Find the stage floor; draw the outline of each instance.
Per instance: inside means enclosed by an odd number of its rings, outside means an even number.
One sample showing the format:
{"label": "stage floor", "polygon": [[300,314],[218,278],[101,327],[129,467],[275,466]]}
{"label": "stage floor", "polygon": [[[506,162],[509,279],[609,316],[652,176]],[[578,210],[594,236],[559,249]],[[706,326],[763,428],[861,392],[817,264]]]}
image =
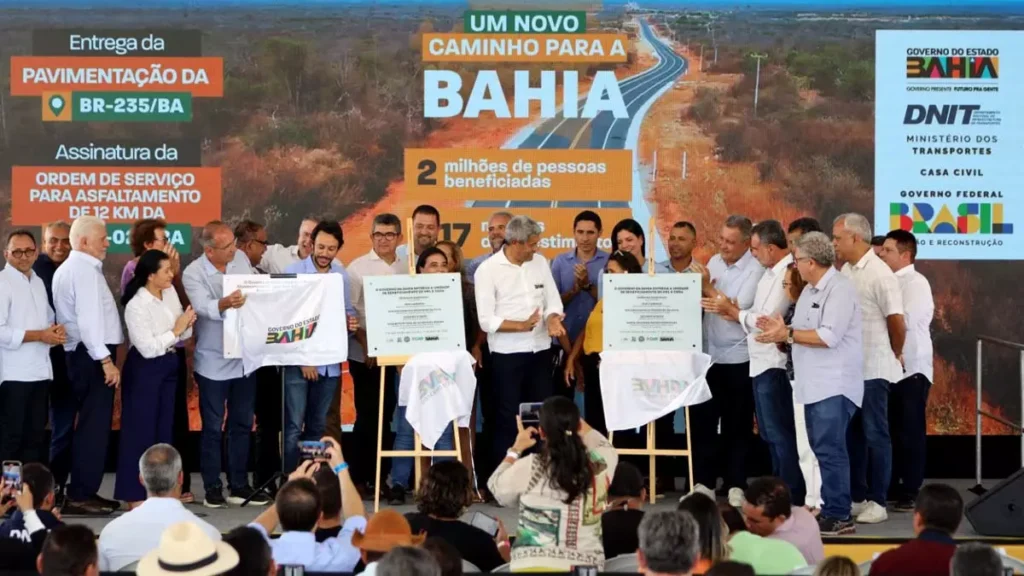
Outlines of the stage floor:
{"label": "stage floor", "polygon": [[[889,521],[874,525],[858,524],[856,534],[825,540],[828,554],[841,554],[849,556],[858,562],[869,560],[876,554],[896,545],[901,541],[913,537],[912,514],[889,512]],[[201,505],[203,495],[201,477],[195,473],[192,478],[192,486],[198,503],[187,506],[194,513],[224,532],[252,521],[260,512],[261,508],[231,506],[225,509],[208,509]],[[514,525],[517,511],[492,505],[474,505],[470,512],[477,510],[501,518],[510,531]],[[107,517],[66,517],[65,521],[87,525],[99,534],[105,525],[121,512]],[[983,538],[994,545],[1003,547],[1013,556],[1024,559],[1024,539],[1004,540]],[[967,490],[974,485],[973,480],[958,479],[954,480],[935,480],[952,485],[960,491],[965,503],[971,502],[976,496]],[[682,493],[671,493],[653,505],[652,509],[666,509],[674,507]],[[957,537],[967,539],[979,538],[965,518],[957,533]],[[106,474],[100,492],[103,497],[111,497],[113,492],[114,474]],[[411,503],[394,508],[403,513],[415,511],[415,505]],[[989,489],[999,481],[993,480],[983,483]],[[368,511],[372,511],[372,501],[365,503]]]}

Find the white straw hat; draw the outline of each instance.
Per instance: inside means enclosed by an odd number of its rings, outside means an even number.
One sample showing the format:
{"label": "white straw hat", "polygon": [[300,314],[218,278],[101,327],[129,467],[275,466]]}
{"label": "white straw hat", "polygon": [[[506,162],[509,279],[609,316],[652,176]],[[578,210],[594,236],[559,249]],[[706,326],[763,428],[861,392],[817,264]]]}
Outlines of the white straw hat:
{"label": "white straw hat", "polygon": [[136,572],[139,576],[154,576],[158,575],[175,576],[214,576],[222,574],[238,564],[239,558],[236,550],[226,543],[213,541],[202,529],[190,522],[181,522],[172,525],[165,529],[161,537],[159,547],[145,555],[139,562]]}

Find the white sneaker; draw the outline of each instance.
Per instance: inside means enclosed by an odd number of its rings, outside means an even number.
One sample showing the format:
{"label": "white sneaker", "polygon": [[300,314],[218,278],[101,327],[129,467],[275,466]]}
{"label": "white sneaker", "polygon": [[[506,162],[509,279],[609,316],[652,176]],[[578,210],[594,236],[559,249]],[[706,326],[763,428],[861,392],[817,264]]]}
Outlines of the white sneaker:
{"label": "white sneaker", "polygon": [[685,495],[680,498],[680,502],[690,495],[697,493],[703,494],[714,500],[717,498],[714,492],[703,484],[696,484],[693,488],[689,493]]}
{"label": "white sneaker", "polygon": [[868,507],[869,501],[863,501],[859,502],[853,502],[851,509],[851,517],[855,518],[864,512]]}
{"label": "white sneaker", "polygon": [[743,490],[739,488],[733,488],[729,489],[728,494],[728,500],[729,504],[733,507],[738,508],[742,507],[745,500]]}
{"label": "white sneaker", "polygon": [[858,523],[875,524],[883,522],[888,519],[886,509],[880,505],[872,501],[869,501],[863,512],[862,512],[856,516],[856,520]]}

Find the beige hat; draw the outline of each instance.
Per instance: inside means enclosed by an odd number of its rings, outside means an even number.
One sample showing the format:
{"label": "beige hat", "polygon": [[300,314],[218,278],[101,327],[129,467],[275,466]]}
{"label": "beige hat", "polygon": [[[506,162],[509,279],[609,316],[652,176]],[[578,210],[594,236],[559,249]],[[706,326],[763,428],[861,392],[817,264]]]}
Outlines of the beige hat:
{"label": "beige hat", "polygon": [[153,576],[157,575],[176,576],[213,576],[222,574],[238,564],[239,558],[235,549],[226,543],[213,541],[200,527],[190,522],[181,522],[172,525],[165,529],[161,537],[159,547],[145,555],[139,562],[136,572],[139,576]]}

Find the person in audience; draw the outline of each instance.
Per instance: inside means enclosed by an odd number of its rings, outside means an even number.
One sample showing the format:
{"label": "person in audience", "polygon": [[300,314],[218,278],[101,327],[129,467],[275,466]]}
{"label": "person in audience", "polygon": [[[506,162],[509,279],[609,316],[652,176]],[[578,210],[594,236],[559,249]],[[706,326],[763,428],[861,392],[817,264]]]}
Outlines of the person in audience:
{"label": "person in audience", "polygon": [[832,556],[817,564],[814,572],[814,576],[861,576],[861,572],[857,564],[852,560],[845,556]]}
{"label": "person in audience", "polygon": [[[134,222],[130,232],[130,245],[134,257],[126,263],[121,275],[120,286],[123,301],[126,288],[134,276],[141,256],[149,250],[157,250],[163,252],[168,256],[173,276],[171,284],[182,307],[189,307],[189,301],[182,282],[182,271],[180,255],[169,239],[166,221],[158,219],[144,219]],[[184,455],[189,454],[189,420],[187,400],[188,376],[187,357],[185,347],[187,337],[175,343],[174,351],[177,362],[177,375],[173,402],[172,431],[173,439],[171,443]],[[194,503],[194,496],[191,492],[191,469],[185,468],[182,499],[184,503]],[[129,476],[134,477],[133,471],[138,454],[134,454],[129,463]],[[151,441],[142,445],[142,450],[155,442]],[[188,461],[187,457],[183,456],[183,460]]]}
{"label": "person in audience", "polygon": [[945,574],[958,545],[953,537],[963,517],[964,503],[958,491],[950,486],[942,484],[929,484],[922,487],[918,494],[913,515],[913,527],[916,538],[882,554],[872,562],[870,576],[927,576]]}
{"label": "person in audience", "polygon": [[804,508],[793,504],[788,486],[778,477],[762,477],[750,482],[744,494],[743,513],[747,528],[753,533],[766,538],[773,538],[788,542],[797,547],[809,565],[818,564],[824,557],[824,548],[817,522],[811,513]]}
{"label": "person in audience", "polygon": [[125,310],[124,317],[128,332],[130,347],[124,367],[121,395],[122,411],[117,473],[114,492],[115,498],[136,505],[146,498],[146,493],[139,481],[138,459],[147,448],[155,444],[172,442],[179,366],[175,345],[191,337],[196,314],[190,306],[184,310],[171,283],[174,274],[171,259],[165,252],[154,249],[146,252],[140,257],[131,280],[123,291],[121,302]]}
{"label": "person in audience", "polygon": [[1002,576],[1006,574],[1000,554],[989,544],[978,542],[968,542],[958,547],[950,562],[949,571],[950,576]]}
{"label": "person in audience", "polygon": [[156,444],[147,449],[137,461],[137,477],[145,489],[146,499],[140,505],[113,520],[103,528],[99,537],[100,569],[106,571],[117,571],[125,566],[138,561],[146,554],[159,546],[161,537],[165,529],[178,522],[189,522],[200,528],[212,541],[220,540],[221,534],[215,527],[199,518],[185,507],[180,501],[183,479],[181,456],[175,448],[168,444]]}
{"label": "person in audience", "polygon": [[798,548],[786,540],[765,538],[748,530],[743,517],[737,509],[724,503],[719,507],[729,532],[728,541],[730,560],[751,565],[756,574],[770,576],[781,574],[789,574],[792,570],[807,566],[807,562]]}
{"label": "person in audience", "polygon": [[893,497],[893,510],[899,512],[913,511],[915,497],[924,479],[927,428],[926,411],[929,392],[933,377],[933,348],[930,327],[935,311],[932,289],[927,278],[914,269],[918,243],[911,231],[893,230],[887,234],[880,257],[895,274],[899,282],[905,310],[906,337],[900,358],[903,366],[903,378],[890,389],[888,412],[893,444],[893,471],[890,493]]}
{"label": "person in audience", "polygon": [[[71,461],[71,443],[76,412],[76,404],[68,379],[65,352],[63,346],[53,346],[48,349],[53,373],[53,378],[50,390],[50,422],[51,434],[49,450],[49,466],[54,476],[58,507],[64,504],[64,488],[70,471]],[[44,226],[42,251],[33,264],[33,270],[43,282],[50,306],[54,309],[52,285],[53,277],[58,267],[64,263],[71,252],[70,235],[70,225],[63,221],[55,221]]]}
{"label": "person in audience", "polygon": [[[369,252],[353,260],[348,268],[352,301],[358,315],[359,327],[355,335],[350,336],[348,364],[354,387],[356,413],[363,415],[356,419],[352,433],[352,442],[358,446],[377,446],[380,394],[380,370],[386,370],[385,378],[388,383],[394,381],[395,368],[381,368],[376,365],[376,359],[366,355],[366,318],[362,279],[366,277],[409,273],[408,261],[397,256],[396,249],[403,239],[401,222],[395,214],[384,213],[374,216],[370,237],[373,246]],[[374,486],[376,471],[376,458],[373,450],[358,450],[352,457],[352,476],[362,492],[372,500],[375,491],[384,488]],[[333,399],[327,419],[327,434],[340,442],[341,435],[340,397]],[[397,403],[396,386],[385,386],[383,415],[389,423]],[[394,441],[390,426],[384,425],[382,446],[392,446]],[[384,459],[380,477],[386,477],[390,463]]]}
{"label": "person in audience", "polygon": [[[319,463],[315,461],[306,461],[290,475],[287,483],[279,490],[276,501],[250,525],[259,530],[272,546],[274,560],[280,565],[302,565],[307,571],[321,571],[350,572],[360,559],[353,535],[367,528],[366,515],[363,503],[352,481],[339,444],[331,438],[325,437],[320,440],[329,444],[327,463],[339,478],[344,523],[338,535],[317,543],[314,532],[321,515],[321,504],[317,487],[311,479]],[[269,535],[273,533],[279,523],[283,532],[279,538],[271,540]]]}
{"label": "person in audience", "polygon": [[296,245],[286,247],[280,244],[267,245],[259,266],[265,273],[274,274],[282,274],[289,265],[307,258],[313,252],[312,231],[320,220],[317,216],[310,215],[303,218],[300,224]]}
{"label": "person in audience", "polygon": [[[786,370],[787,355],[773,343],[761,343],[756,341],[758,318],[775,314],[786,315],[795,301],[783,287],[786,271],[794,260],[782,225],[777,220],[765,220],[754,226],[750,238],[751,252],[765,270],[757,283],[751,307],[744,310],[718,290],[713,296],[702,299],[702,308],[707,312],[716,314],[726,321],[738,323],[746,335],[754,397],[754,405],[759,434],[769,447],[773,474],[782,478],[790,488],[795,504],[804,506],[806,489],[797,454],[792,388]],[[737,499],[731,499],[730,504],[737,505]]]}
{"label": "person in audience", "polygon": [[233,231],[237,250],[246,256],[252,268],[260,275],[268,272],[262,268],[263,255],[267,252],[268,243],[266,228],[261,224],[249,219],[245,219],[236,224]]}
{"label": "person in audience", "polygon": [[134,572],[140,576],[213,576],[227,574],[240,563],[239,553],[228,543],[210,538],[205,531],[192,522],[184,521],[169,525],[161,534],[158,546],[141,558]]}
{"label": "person in audience", "polygon": [[[603,350],[603,334],[604,302],[601,298],[589,315],[584,329],[576,338],[569,353],[564,374],[566,385],[571,385],[574,379],[577,388],[584,388],[584,408],[593,428],[603,434],[607,433],[605,422],[603,402],[600,385],[600,354]],[[640,264],[630,252],[616,251],[609,255],[605,272],[611,274],[640,274],[642,270]],[[660,437],[665,438],[664,433],[670,433],[672,420],[671,415],[667,418],[658,419],[656,426]],[[661,424],[664,419],[669,425]]]}
{"label": "person in audience", "polygon": [[313,479],[319,493],[321,512],[317,524],[315,536],[317,542],[321,542],[340,535],[344,522],[342,515],[341,488],[338,476],[327,463],[322,463],[314,468]]}
{"label": "person in audience", "polygon": [[[567,360],[572,350],[572,344],[583,331],[599,298],[597,281],[609,261],[609,254],[598,248],[602,227],[601,216],[590,210],[584,210],[576,215],[573,226],[575,247],[556,256],[551,263],[553,277],[564,306],[566,338],[567,345],[561,346],[558,338],[552,342],[554,355],[559,358],[555,378],[560,381],[559,373],[567,368]],[[576,387],[566,379],[566,387],[555,386],[555,392],[571,399],[575,396]]]}
{"label": "person in audience", "polygon": [[37,572],[42,576],[98,576],[99,572],[97,548],[94,534],[90,528],[82,525],[61,525],[50,532],[36,561]]}
{"label": "person in audience", "polygon": [[[30,499],[24,503],[18,500],[19,494],[10,494],[11,502],[17,505],[17,510],[0,525],[0,540],[7,539],[13,539],[26,543],[32,543],[32,531],[26,518],[26,509],[34,512],[44,529],[48,532],[63,523],[54,513],[55,494],[53,476],[47,468],[39,463],[28,463],[22,465],[21,472],[22,486],[27,488]],[[0,500],[9,497],[5,494]]]}
{"label": "person in audience", "polygon": [[65,327],[55,323],[55,314],[48,302],[45,285],[33,269],[37,248],[35,237],[28,230],[14,230],[8,237],[4,252],[6,264],[0,274],[0,423],[0,459],[26,462],[40,462],[46,459],[44,433],[47,421],[47,399],[53,378],[53,369],[50,358],[50,348],[65,343],[67,338]]}
{"label": "person in audience", "polygon": [[755,576],[754,568],[751,565],[736,561],[729,560],[719,563],[711,567],[705,574],[705,576]]}
{"label": "person in audience", "polygon": [[490,534],[481,529],[460,520],[461,516],[467,511],[472,502],[472,490],[471,479],[465,467],[456,461],[442,461],[434,464],[428,469],[421,482],[417,497],[417,512],[405,515],[413,532],[425,532],[428,537],[439,538],[451,543],[463,558],[484,572],[488,572],[510,560],[510,546],[508,536],[500,520],[496,534]]}
{"label": "person in audience", "polygon": [[237,552],[239,559],[238,565],[226,572],[224,576],[276,576],[279,568],[273,559],[270,546],[257,529],[246,526],[242,526],[234,529],[223,536],[223,542],[229,545]]}
{"label": "person in audience", "polygon": [[542,230],[537,222],[526,216],[517,216],[508,223],[503,250],[486,261],[476,270],[475,295],[480,326],[486,332],[491,356],[492,387],[497,393],[497,414],[494,424],[493,450],[496,460],[500,460],[504,450],[514,443],[516,435],[516,416],[520,403],[542,401],[552,394],[552,363],[551,338],[564,335],[562,301],[546,259],[537,252]]}
{"label": "person in audience", "polygon": [[480,265],[483,262],[491,256],[501,250],[505,239],[505,229],[508,223],[514,216],[510,212],[501,211],[493,214],[488,221],[488,246],[491,250],[474,258],[467,263],[465,271],[468,281],[473,284],[476,270]]}
{"label": "person in audience", "polygon": [[703,573],[698,568],[700,552],[700,540],[698,523],[688,512],[668,510],[648,513],[641,522],[637,530],[638,546],[636,550],[639,571],[646,576],[686,576]]}
{"label": "person in audience", "polygon": [[692,223],[685,221],[679,221],[674,223],[667,240],[667,250],[669,254],[669,259],[658,264],[660,268],[670,272],[678,273],[699,272],[694,266],[693,251],[696,247],[696,229]]}
{"label": "person in audience", "polygon": [[863,397],[863,355],[860,305],[854,283],[834,269],[835,251],[827,236],[819,232],[811,232],[800,236],[795,245],[795,261],[800,275],[808,284],[797,301],[791,326],[781,316],[763,317],[758,321],[758,342],[791,343],[795,376],[794,398],[804,405],[809,440],[820,465],[824,503],[818,522],[822,535],[852,534],[856,529],[850,511],[850,462],[847,450],[847,431],[849,422]]}
{"label": "person in audience", "polygon": [[[607,502],[607,489],[618,460],[618,453],[607,439],[581,419],[578,408],[570,399],[555,395],[545,400],[540,410],[539,430],[531,426],[524,428],[518,417],[519,435],[487,483],[499,505],[508,507],[518,504],[520,523],[511,558],[511,569],[529,569],[565,570],[574,565],[591,565],[603,568],[605,558],[600,533],[600,516]],[[544,442],[538,453],[524,455],[540,441]]]}
{"label": "person in audience", "polygon": [[359,549],[361,562],[365,569],[361,572],[366,576],[374,576],[377,570],[379,561],[394,548],[406,546],[411,547],[419,546],[426,540],[426,534],[420,533],[414,534],[409,523],[403,515],[391,509],[384,509],[375,513],[362,532],[358,532],[352,536],[352,544]]}
{"label": "person in audience", "polygon": [[65,513],[108,514],[121,506],[119,502],[100,498],[97,494],[104,473],[104,459],[96,456],[106,453],[111,425],[115,389],[120,386],[121,374],[116,363],[117,346],[123,342],[122,324],[117,305],[102,272],[102,267],[109,245],[105,222],[93,216],[83,216],[74,221],[69,234],[73,249],[66,262],[57,269],[53,279],[53,291],[57,322],[65,327],[67,334],[65,348],[68,373],[74,393],[76,418],[72,441],[71,482],[66,495]]}
{"label": "person in audience", "polygon": [[[295,469],[299,462],[298,441],[312,441],[325,435],[327,415],[333,400],[340,397],[341,379],[341,367],[339,363],[321,366],[289,366],[284,369],[284,472],[289,473]],[[313,250],[308,257],[286,267],[285,274],[341,274],[348,329],[354,333],[358,326],[357,312],[351,301],[350,278],[345,268],[335,258],[344,243],[342,227],[335,221],[325,220],[317,223],[311,234]]]}
{"label": "person in audience", "polygon": [[698,553],[693,572],[697,574],[704,574],[712,565],[728,559],[729,550],[726,539],[728,532],[714,498],[702,492],[694,492],[682,498],[678,506],[678,510],[688,513],[696,522],[698,529]]}
{"label": "person in audience", "polygon": [[[254,403],[254,414],[257,428],[253,448],[255,452],[255,469],[253,475],[254,484],[258,486],[263,485],[282,470],[280,438],[282,423],[282,395],[281,366],[264,366],[257,369],[254,373],[257,391]],[[234,229],[236,248],[246,256],[253,271],[258,274],[268,274],[262,266],[262,259],[267,250],[268,245],[266,228],[262,224],[247,219],[239,222]],[[272,495],[276,494],[277,483],[272,483],[266,487]],[[186,469],[186,489],[189,475]]]}
{"label": "person in audience", "polygon": [[429,537],[423,543],[422,548],[431,554],[437,562],[441,570],[441,576],[462,576],[463,572],[463,559],[457,549],[445,539]]}
{"label": "person in audience", "polygon": [[[706,375],[712,396],[710,400],[690,407],[689,414],[694,450],[693,460],[694,490],[704,487],[713,491],[721,474],[730,505],[740,506],[746,482],[746,456],[753,438],[752,426],[755,410],[753,382],[751,375],[751,360],[747,342],[747,333],[740,324],[717,314],[704,314],[703,322],[712,364]],[[752,222],[744,216],[730,215],[721,228],[718,253],[708,262],[704,276],[704,297],[734,301],[740,311],[752,308],[764,269],[751,251]]]}
{"label": "person in audience", "polygon": [[[431,553],[423,549],[406,546],[399,546],[392,550],[381,559],[377,573],[381,576],[442,576],[442,568]],[[366,576],[373,576],[371,573]]]}
{"label": "person in audience", "polygon": [[899,358],[902,354],[906,332],[902,294],[898,280],[893,272],[877,255],[870,245],[871,229],[868,219],[862,215],[851,213],[837,217],[833,226],[833,241],[836,252],[846,263],[840,271],[856,286],[862,316],[864,393],[860,411],[851,419],[848,436],[851,483],[852,513],[858,523],[879,523],[887,520],[886,504],[892,471],[892,446],[888,417],[888,401],[891,386],[901,380],[903,371]]}
{"label": "person in audience", "polygon": [[[416,207],[412,215],[412,230],[408,231],[413,235],[413,250],[412,263],[427,248],[433,247],[437,244],[441,226],[441,217],[439,211],[433,206],[424,204]],[[397,255],[404,263],[409,260],[408,247],[403,244],[397,247]]]}
{"label": "person in audience", "polygon": [[[193,361],[194,377],[199,390],[199,405],[203,425],[200,439],[201,453],[200,464],[205,492],[204,507],[223,508],[229,503],[240,504],[248,499],[255,506],[265,506],[270,500],[262,493],[256,493],[248,482],[247,466],[256,392],[256,380],[253,374],[244,374],[242,360],[224,358],[223,331],[224,314],[227,310],[241,308],[247,301],[239,289],[225,296],[223,292],[223,277],[228,274],[247,275],[253,273],[248,259],[237,250],[233,231],[224,222],[212,221],[205,226],[199,236],[204,254],[188,265],[183,274],[183,284],[197,315],[195,326],[196,343]],[[221,481],[222,459],[222,440],[226,428],[229,495],[225,500]],[[225,426],[225,405],[228,413]]]}
{"label": "person in audience", "polygon": [[[43,548],[44,543],[50,530],[64,525],[49,512],[36,509],[37,505],[42,506],[53,502],[52,477],[48,494],[41,503],[35,493],[44,493],[45,486],[34,492],[32,484],[39,484],[39,474],[33,474],[34,478],[30,485],[28,478],[23,478],[21,491],[14,491],[13,486],[0,487],[0,517],[6,514],[8,507],[15,506],[17,510],[0,528],[0,571],[36,571],[36,560]],[[41,466],[37,464],[26,464],[25,466]]]}
{"label": "person in audience", "polygon": [[620,461],[616,467],[613,479],[608,490],[608,504],[601,517],[602,531],[602,540],[605,557],[609,559],[621,555],[636,552],[638,545],[638,528],[644,516],[643,504],[647,497],[647,492],[644,486],[644,480],[639,470],[632,463]]}

